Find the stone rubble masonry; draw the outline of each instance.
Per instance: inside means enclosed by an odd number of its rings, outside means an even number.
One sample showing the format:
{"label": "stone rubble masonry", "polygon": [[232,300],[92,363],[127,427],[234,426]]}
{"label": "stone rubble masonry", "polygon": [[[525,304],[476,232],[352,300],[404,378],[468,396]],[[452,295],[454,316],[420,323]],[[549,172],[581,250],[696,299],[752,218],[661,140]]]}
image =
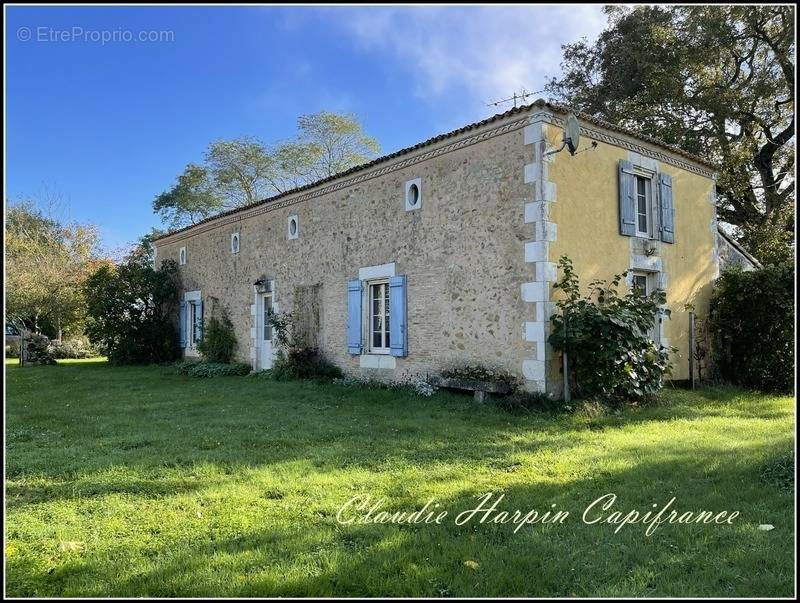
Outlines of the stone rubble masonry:
{"label": "stone rubble masonry", "polygon": [[[528,115],[509,117],[477,132],[468,132],[405,157],[341,182],[265,204],[253,212],[245,211],[157,240],[157,260],[177,259],[180,246],[187,246],[187,262],[181,269],[184,290],[200,290],[207,304],[224,304],[234,324],[240,360],[251,362],[255,324],[253,283],[263,276],[275,280],[275,302],[282,311],[292,311],[296,286],[319,286],[320,331],[318,341],[321,353],[348,373],[388,380],[435,372],[452,363],[472,363],[500,367],[522,377],[522,358],[534,358],[537,345],[522,338],[521,327],[530,317],[531,306],[519,294],[522,284],[531,280],[531,265],[525,262],[525,243],[531,237],[524,219],[525,203],[530,201],[530,188],[520,175],[530,149],[523,144],[523,131]],[[346,327],[347,281],[358,277],[360,268],[395,262],[396,274],[408,276],[408,357],[396,359],[396,369],[363,368],[358,356],[348,355]],[[418,211],[405,211],[404,183],[420,177],[425,201]],[[298,216],[299,237],[289,240],[287,221],[290,215]],[[240,253],[231,253],[230,234],[240,232]]]}
{"label": "stone rubble masonry", "polygon": [[[181,246],[187,248],[187,262],[181,268],[184,291],[200,290],[209,311],[214,304],[224,305],[234,323],[240,360],[253,361],[257,321],[254,282],[265,277],[274,281],[274,304],[281,312],[294,310],[296,292],[314,288],[319,316],[318,346],[324,355],[348,373],[383,380],[403,380],[415,374],[435,374],[451,364],[469,363],[502,368],[520,377],[528,390],[560,395],[560,362],[547,342],[550,317],[555,310],[556,259],[568,254],[583,283],[603,279],[644,262],[653,262],[673,313],[662,334],[677,349],[675,378],[685,378],[688,344],[685,305],[691,302],[702,315],[718,270],[715,211],[713,205],[714,174],[703,164],[645,139],[582,121],[581,154],[551,153],[560,146],[564,117],[551,107],[535,104],[528,110],[511,112],[355,171],[157,239],[157,262],[178,258]],[[395,274],[407,276],[408,357],[350,356],[347,345],[347,281],[358,278],[360,269],[394,263]],[[676,243],[660,244],[621,236],[618,231],[618,162],[632,153],[672,175],[675,201]],[[406,212],[405,184],[418,178],[423,200],[419,208]],[[240,232],[240,252],[231,253],[231,233]],[[289,238],[288,219],[297,216],[297,238]],[[588,149],[589,141],[599,142],[597,149]]]}

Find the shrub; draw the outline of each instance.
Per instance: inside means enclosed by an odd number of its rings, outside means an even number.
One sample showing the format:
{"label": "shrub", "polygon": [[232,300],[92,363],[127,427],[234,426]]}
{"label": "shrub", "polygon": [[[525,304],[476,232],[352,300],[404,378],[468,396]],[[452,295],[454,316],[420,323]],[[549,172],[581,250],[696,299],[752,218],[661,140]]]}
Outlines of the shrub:
{"label": "shrub", "polygon": [[789,265],[766,267],[758,270],[746,272],[736,269],[726,270],[718,280],[712,296],[710,312],[710,328],[713,335],[713,355],[716,370],[722,378],[743,386],[763,391],[791,392],[793,388],[794,368],[794,272]]}
{"label": "shrub", "polygon": [[177,329],[174,320],[178,301],[179,285],[177,264],[171,260],[163,261],[159,270],[154,270],[147,256],[133,255],[119,265],[103,265],[88,278],[85,287],[89,320],[86,331],[91,341],[99,346],[111,363],[124,364],[158,363],[174,360],[179,354]]}
{"label": "shrub", "polygon": [[508,385],[512,390],[516,390],[519,385],[519,381],[517,377],[505,370],[500,368],[491,368],[478,365],[465,365],[448,367],[442,371],[441,376],[445,378],[459,379],[481,381]]}
{"label": "shrub", "polygon": [[60,342],[52,342],[50,346],[51,352],[54,357],[58,359],[81,359],[99,356],[100,352],[86,339],[76,339]]}
{"label": "shrub", "polygon": [[433,395],[438,391],[438,387],[430,382],[427,378],[421,375],[414,375],[406,376],[402,379],[393,381],[382,381],[370,378],[351,375],[347,375],[339,377],[333,378],[332,383],[348,387],[355,387],[368,390],[404,390],[411,394],[417,395],[423,397],[429,397]]}
{"label": "shrub", "polygon": [[178,372],[185,375],[201,378],[208,378],[228,376],[246,376],[251,372],[251,368],[249,364],[237,362],[232,363],[200,362],[185,361],[177,365]]}
{"label": "shrub", "polygon": [[341,377],[332,379],[332,383],[347,387],[355,387],[363,389],[369,389],[382,390],[395,389],[398,385],[396,383],[381,381],[374,379],[352,375],[345,375]]}
{"label": "shrub", "polygon": [[316,378],[327,379],[335,379],[343,377],[341,369],[327,361],[316,348],[308,347],[299,342],[295,335],[295,317],[290,313],[273,313],[269,320],[274,332],[277,348],[275,361],[270,373],[270,377],[276,380],[312,379]]}
{"label": "shrub", "polygon": [[666,300],[664,291],[658,290],[645,297],[634,291],[619,296],[617,288],[627,272],[615,275],[611,281],[598,280],[589,283],[589,293],[582,297],[580,293],[580,283],[570,260],[565,256],[558,262],[563,276],[554,286],[564,292],[566,297],[556,303],[560,313],[552,316],[549,342],[559,352],[567,351],[571,376],[575,379],[578,396],[598,397],[606,401],[639,400],[652,394],[662,387],[664,377],[670,373],[669,353],[671,349],[656,345],[648,336],[659,314],[669,315],[669,310],[661,309]]}
{"label": "shrub", "polygon": [[25,364],[53,365],[57,364],[51,350],[50,340],[46,336],[39,334],[31,334],[25,341],[25,356],[24,360]]}
{"label": "shrub", "polygon": [[197,348],[206,361],[216,363],[230,363],[233,359],[236,349],[237,342],[235,337],[233,325],[226,312],[223,311],[221,316],[212,315],[204,326],[202,340],[198,343]]}
{"label": "shrub", "polygon": [[272,379],[281,381],[286,380],[319,378],[324,379],[333,379],[342,377],[342,372],[340,368],[326,361],[316,349],[303,347],[285,351],[281,350],[277,353],[275,362],[271,370]]}
{"label": "shrub", "polygon": [[438,387],[432,383],[427,378],[417,375],[410,378],[407,383],[408,385],[416,395],[424,397],[429,397],[433,395],[438,391]]}
{"label": "shrub", "polygon": [[20,349],[19,345],[12,345],[10,344],[5,346],[5,358],[19,358],[20,353]]}

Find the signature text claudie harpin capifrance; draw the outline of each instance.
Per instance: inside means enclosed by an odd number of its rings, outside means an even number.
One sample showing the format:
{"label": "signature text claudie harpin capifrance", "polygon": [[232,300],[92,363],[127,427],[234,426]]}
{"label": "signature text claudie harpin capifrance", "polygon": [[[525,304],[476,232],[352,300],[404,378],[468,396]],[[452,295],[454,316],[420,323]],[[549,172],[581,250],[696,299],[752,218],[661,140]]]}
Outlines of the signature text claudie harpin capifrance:
{"label": "signature text claudie harpin capifrance", "polygon": [[[477,498],[477,503],[467,509],[452,513],[433,498],[429,499],[424,506],[413,510],[387,510],[385,500],[366,494],[356,495],[343,504],[337,514],[337,521],[341,524],[391,524],[402,525],[421,524],[440,525],[450,521],[459,526],[470,524],[509,524],[517,534],[524,526],[538,525],[561,525],[569,522],[573,516],[570,511],[558,509],[555,503],[546,511],[510,509],[504,509],[502,505],[505,495],[489,492]],[[653,503],[650,510],[627,509],[623,510],[617,509],[617,496],[612,492],[597,498],[583,508],[580,519],[584,525],[609,526],[617,533],[627,526],[639,525],[646,528],[644,532],[649,537],[663,524],[702,524],[731,525],[739,515],[739,511],[679,510],[675,508],[676,497],[672,497],[666,504]]]}

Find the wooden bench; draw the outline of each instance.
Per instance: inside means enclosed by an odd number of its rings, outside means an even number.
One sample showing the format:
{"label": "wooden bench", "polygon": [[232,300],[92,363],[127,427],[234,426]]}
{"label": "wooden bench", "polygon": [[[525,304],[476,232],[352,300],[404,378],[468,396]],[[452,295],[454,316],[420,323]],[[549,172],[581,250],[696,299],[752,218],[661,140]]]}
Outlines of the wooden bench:
{"label": "wooden bench", "polygon": [[459,378],[436,377],[431,379],[432,383],[440,387],[447,388],[473,391],[475,400],[482,403],[486,401],[487,394],[499,394],[503,395],[511,393],[511,388],[508,384],[502,383]]}

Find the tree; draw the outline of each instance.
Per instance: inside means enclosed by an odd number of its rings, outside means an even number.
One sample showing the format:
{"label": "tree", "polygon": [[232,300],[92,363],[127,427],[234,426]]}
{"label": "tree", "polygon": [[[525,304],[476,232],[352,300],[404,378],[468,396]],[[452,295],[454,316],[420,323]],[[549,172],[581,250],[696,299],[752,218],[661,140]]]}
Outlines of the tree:
{"label": "tree", "polygon": [[324,111],[316,114],[302,116],[297,120],[300,132],[297,144],[307,150],[307,163],[303,166],[307,173],[307,179],[312,180],[327,178],[352,167],[366,162],[380,152],[380,146],[376,139],[367,136],[354,115],[340,115]]}
{"label": "tree", "polygon": [[663,379],[672,371],[668,353],[677,351],[654,342],[649,334],[660,314],[669,316],[670,310],[663,308],[667,294],[659,289],[646,296],[633,289],[622,295],[617,291],[627,272],[615,275],[610,281],[596,280],[589,283],[587,294],[582,295],[579,278],[567,256],[561,256],[559,263],[561,278],[553,287],[562,291],[563,296],[556,304],[559,312],[552,316],[549,343],[558,351],[568,354],[570,374],[563,378],[574,377],[579,395],[598,398],[607,402],[640,399],[649,396],[662,387]]}
{"label": "tree", "polygon": [[252,204],[264,198],[268,185],[274,181],[276,172],[276,159],[263,143],[253,138],[240,138],[228,141],[222,140],[212,143],[207,150],[205,158],[209,173],[213,180],[216,192],[228,208]]}
{"label": "tree", "polygon": [[710,326],[715,338],[714,361],[720,377],[735,383],[763,391],[792,392],[794,384],[795,307],[794,300],[794,271],[790,265],[780,265],[745,272],[738,269],[730,269],[723,272],[714,289],[710,309]]}
{"label": "tree", "polygon": [[193,224],[225,208],[224,203],[215,191],[206,168],[190,163],[179,177],[173,187],[157,196],[153,203],[153,211],[159,214],[162,221],[171,229]]}
{"label": "tree", "polygon": [[366,135],[355,116],[321,112],[316,114],[301,116],[298,120],[298,135],[292,140],[279,143],[271,147],[252,137],[216,141],[210,144],[204,156],[204,166],[189,164],[172,189],[161,194],[154,200],[153,209],[170,229],[193,224],[217,213],[255,203],[272,194],[278,194],[346,170],[369,160],[381,151],[376,140]]}
{"label": "tree", "polygon": [[5,240],[6,260],[6,319],[38,333],[43,332],[60,340],[63,332],[79,332],[85,316],[82,287],[89,273],[103,260],[97,258],[98,234],[95,226],[61,221],[56,217],[52,207],[43,212],[31,201],[7,205]]}
{"label": "tree", "polygon": [[111,362],[121,364],[155,363],[173,360],[178,356],[178,336],[173,319],[178,302],[179,290],[178,265],[172,260],[165,260],[157,271],[145,256],[134,253],[119,265],[108,264],[100,267],[86,280],[85,291],[89,321],[86,330],[91,341],[100,346]]}
{"label": "tree", "polygon": [[794,8],[790,6],[646,6],[633,8],[607,7],[609,25],[593,45],[584,40],[563,47],[562,78],[551,80],[546,89],[556,100],[593,115],[657,137],[720,164],[717,186],[719,219],[734,225],[737,237],[762,262],[783,261],[793,257],[794,204]]}

